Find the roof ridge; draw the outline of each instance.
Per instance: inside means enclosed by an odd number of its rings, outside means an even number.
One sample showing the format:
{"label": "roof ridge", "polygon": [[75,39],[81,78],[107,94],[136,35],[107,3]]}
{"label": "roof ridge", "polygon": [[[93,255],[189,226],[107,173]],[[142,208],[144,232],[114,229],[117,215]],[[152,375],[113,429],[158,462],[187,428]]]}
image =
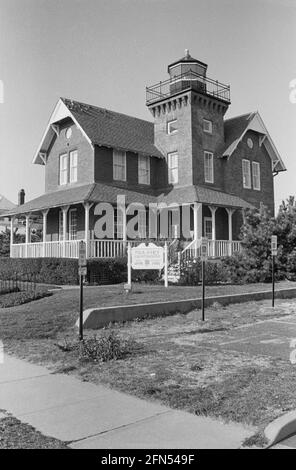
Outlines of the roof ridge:
{"label": "roof ridge", "polygon": [[246,116],[251,116],[252,114],[256,114],[256,111],[251,111],[253,112],[246,113],[236,116],[235,116],[231,118],[226,119],[224,122],[226,122],[236,119]]}
{"label": "roof ridge", "polygon": [[67,106],[67,101],[73,102],[84,106],[88,106],[94,108],[95,108],[101,111],[106,112],[117,115],[121,115],[132,119],[136,119],[136,120],[151,124],[153,125],[153,122],[127,114],[115,111],[105,108],[99,106],[86,103],[72,99],[63,97],[60,97],[60,98]]}

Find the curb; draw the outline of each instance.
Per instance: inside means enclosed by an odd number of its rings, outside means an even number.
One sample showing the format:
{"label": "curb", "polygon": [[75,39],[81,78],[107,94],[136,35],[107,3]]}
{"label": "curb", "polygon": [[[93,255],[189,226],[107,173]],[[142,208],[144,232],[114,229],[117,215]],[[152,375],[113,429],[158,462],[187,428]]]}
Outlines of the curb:
{"label": "curb", "polygon": [[281,441],[295,433],[296,433],[296,411],[292,411],[276,419],[272,422],[265,428],[264,433],[269,442],[268,447],[270,447],[275,444]]}

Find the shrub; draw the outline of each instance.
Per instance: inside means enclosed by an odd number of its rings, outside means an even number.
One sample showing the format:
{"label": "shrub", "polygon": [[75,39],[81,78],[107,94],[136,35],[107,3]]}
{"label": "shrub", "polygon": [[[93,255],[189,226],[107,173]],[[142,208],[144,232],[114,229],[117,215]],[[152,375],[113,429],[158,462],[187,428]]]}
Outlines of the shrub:
{"label": "shrub", "polygon": [[84,361],[101,362],[106,362],[112,360],[122,359],[131,354],[139,349],[139,345],[132,339],[124,339],[114,330],[107,329],[102,331],[99,337],[95,336],[91,338],[87,338],[80,342],[76,341],[70,343],[65,340],[65,344],[57,344],[58,347],[65,352],[76,352],[79,354],[79,358]]}
{"label": "shrub", "polygon": [[[190,260],[183,262],[181,266],[180,279],[179,284],[184,285],[190,285],[192,286],[200,284],[202,279],[202,264],[200,259]],[[210,261],[206,263],[205,276],[206,283],[211,285],[221,283],[227,282],[227,279],[221,263],[220,261]]]}
{"label": "shrub", "polygon": [[20,305],[52,295],[53,294],[44,289],[38,289],[35,291],[23,291],[11,293],[0,296],[0,308],[6,308]]}
{"label": "shrub", "polygon": [[[90,284],[113,284],[127,282],[127,257],[111,259],[93,259],[88,261],[88,274],[87,279]],[[160,279],[159,271],[151,270],[132,270],[132,282],[142,282],[157,283]]]}
{"label": "shrub", "polygon": [[56,258],[0,258],[0,278],[4,279],[8,279],[16,273],[18,274],[18,279],[21,280],[27,281],[29,275],[34,276],[35,282],[51,284],[78,284],[78,262],[76,259]]}

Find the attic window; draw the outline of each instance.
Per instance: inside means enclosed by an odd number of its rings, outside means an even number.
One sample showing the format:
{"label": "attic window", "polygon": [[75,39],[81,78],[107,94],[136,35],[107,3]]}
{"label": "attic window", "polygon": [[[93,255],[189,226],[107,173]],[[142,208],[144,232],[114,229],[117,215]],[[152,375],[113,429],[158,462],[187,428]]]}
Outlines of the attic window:
{"label": "attic window", "polygon": [[72,128],[70,127],[66,129],[65,134],[66,138],[69,139],[71,138],[72,134]]}
{"label": "attic window", "polygon": [[177,121],[178,120],[172,120],[167,123],[167,133],[170,135],[175,133],[178,132]]}
{"label": "attic window", "polygon": [[212,121],[205,119],[203,119],[203,131],[206,133],[212,134],[213,128],[213,126]]}

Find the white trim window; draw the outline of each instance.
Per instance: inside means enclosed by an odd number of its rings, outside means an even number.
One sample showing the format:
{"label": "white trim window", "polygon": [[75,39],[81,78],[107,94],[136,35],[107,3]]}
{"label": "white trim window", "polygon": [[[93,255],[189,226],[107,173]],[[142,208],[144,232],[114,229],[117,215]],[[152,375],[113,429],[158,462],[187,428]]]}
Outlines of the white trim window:
{"label": "white trim window", "polygon": [[62,154],[59,158],[59,183],[60,185],[64,185],[67,184],[68,180],[68,155],[66,154]]}
{"label": "white trim window", "polygon": [[178,132],[177,122],[176,118],[175,120],[168,121],[167,124],[167,132],[169,135],[174,134]]}
{"label": "white trim window", "polygon": [[258,162],[252,162],[252,171],[253,189],[256,190],[261,190],[260,171],[260,163]]}
{"label": "white trim window", "polygon": [[77,173],[78,163],[78,154],[77,150],[75,150],[70,152],[70,183],[74,183],[77,182],[78,172]]}
{"label": "white trim window", "polygon": [[242,162],[242,171],[243,183],[243,187],[247,189],[251,189],[251,171],[250,162],[249,160],[243,159]]}
{"label": "white trim window", "polygon": [[204,154],[204,174],[205,182],[208,183],[214,183],[214,177],[213,158],[213,153],[211,152],[205,151]]}
{"label": "white trim window", "polygon": [[168,153],[168,180],[169,184],[177,184],[178,182],[178,152]]}
{"label": "white trim window", "polygon": [[58,237],[59,241],[63,241],[63,212],[61,209],[59,212],[58,229]]}
{"label": "white trim window", "polygon": [[77,209],[75,208],[69,210],[69,240],[76,240],[77,238]]}
{"label": "white trim window", "polygon": [[138,180],[139,184],[150,184],[150,157],[142,155],[138,155]]}
{"label": "white trim window", "polygon": [[114,149],[113,150],[113,179],[116,180],[122,181],[126,181],[126,152]]}
{"label": "white trim window", "polygon": [[212,134],[213,130],[213,125],[212,121],[205,119],[203,119],[203,130],[205,133]]}

